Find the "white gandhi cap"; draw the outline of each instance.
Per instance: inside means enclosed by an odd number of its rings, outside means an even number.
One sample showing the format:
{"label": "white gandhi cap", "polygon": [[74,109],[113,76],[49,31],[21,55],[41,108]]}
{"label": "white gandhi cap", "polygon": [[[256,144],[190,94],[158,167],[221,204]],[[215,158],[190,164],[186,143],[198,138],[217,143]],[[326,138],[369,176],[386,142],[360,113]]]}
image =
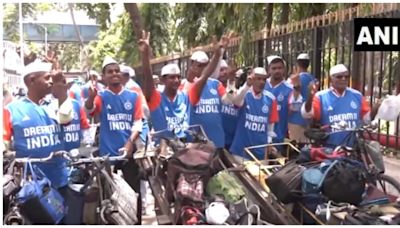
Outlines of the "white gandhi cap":
{"label": "white gandhi cap", "polygon": [[330,70],[330,74],[331,76],[337,74],[344,73],[348,72],[348,70],[345,65],[341,64],[340,64],[333,66]]}
{"label": "white gandhi cap", "polygon": [[39,61],[34,61],[36,62],[33,62],[24,67],[22,74],[24,78],[28,75],[33,73],[42,72],[50,72],[52,68],[52,64],[51,63],[47,63]]}
{"label": "white gandhi cap", "polygon": [[267,76],[267,74],[266,70],[262,67],[257,67],[255,68],[254,69],[254,74],[258,75],[262,75]]}
{"label": "white gandhi cap", "polygon": [[161,74],[162,76],[167,75],[180,75],[180,69],[178,65],[176,64],[168,64],[164,66],[163,67],[161,70]]}
{"label": "white gandhi cap", "polygon": [[209,59],[207,55],[204,51],[195,51],[191,56],[191,58],[190,59],[197,62],[202,63],[208,63]]}
{"label": "white gandhi cap", "polygon": [[102,68],[104,71],[104,67],[110,64],[118,64],[116,60],[115,60],[111,57],[110,56],[106,56],[103,61]]}
{"label": "white gandhi cap", "polygon": [[275,55],[270,55],[272,56],[268,56],[267,59],[268,64],[271,64],[271,62],[277,59],[283,60],[282,59],[282,57]]}
{"label": "white gandhi cap", "polygon": [[131,77],[135,76],[135,72],[134,69],[131,68],[131,67],[123,65],[121,65],[120,68],[121,68],[121,72],[124,74],[129,74],[129,77]]}
{"label": "white gandhi cap", "polygon": [[310,58],[308,54],[306,53],[302,53],[298,55],[297,60],[309,60]]}
{"label": "white gandhi cap", "polygon": [[225,61],[227,60],[221,59],[220,63],[220,67],[223,68],[227,68],[228,66],[227,62]]}
{"label": "white gandhi cap", "polygon": [[100,75],[94,70],[90,70],[89,73],[90,75],[94,75],[98,77],[100,77]]}

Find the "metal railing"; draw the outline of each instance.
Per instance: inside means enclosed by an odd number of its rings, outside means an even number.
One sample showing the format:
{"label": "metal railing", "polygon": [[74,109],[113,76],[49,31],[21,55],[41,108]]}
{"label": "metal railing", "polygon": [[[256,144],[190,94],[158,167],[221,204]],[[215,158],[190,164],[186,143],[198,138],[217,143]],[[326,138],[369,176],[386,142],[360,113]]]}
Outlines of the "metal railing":
{"label": "metal railing", "polygon": [[[277,54],[285,58],[288,74],[296,60],[297,55],[303,52],[307,52],[311,56],[310,70],[318,78],[322,89],[329,88],[329,69],[339,63],[345,64],[350,69],[352,78],[350,86],[362,92],[369,102],[373,104],[381,97],[400,93],[400,55],[398,51],[384,52],[354,52],[353,47],[354,32],[353,27],[353,19],[357,17],[400,18],[400,11],[397,4],[383,4],[381,9],[372,11],[381,13],[372,15],[362,11],[360,6],[310,18],[282,26],[277,26],[270,30],[264,30],[257,32],[253,35],[253,40],[250,45],[254,55],[253,65],[267,67],[266,57],[273,54]],[[189,62],[190,55],[194,50],[202,49],[208,53],[209,49],[207,46],[186,51],[180,55],[164,56],[151,61],[153,72],[159,74],[163,65],[176,60],[181,68],[182,76],[185,77]],[[389,123],[383,123],[379,132],[380,143],[396,148],[400,148],[400,119],[395,122]],[[227,56],[234,56],[238,51],[239,38],[235,38],[226,50]],[[142,71],[138,66],[136,72]]]}

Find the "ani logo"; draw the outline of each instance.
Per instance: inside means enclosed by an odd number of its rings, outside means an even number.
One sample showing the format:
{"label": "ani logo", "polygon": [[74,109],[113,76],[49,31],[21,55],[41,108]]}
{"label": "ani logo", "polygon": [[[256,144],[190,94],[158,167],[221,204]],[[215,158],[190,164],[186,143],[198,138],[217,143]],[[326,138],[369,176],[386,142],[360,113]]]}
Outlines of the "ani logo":
{"label": "ani logo", "polygon": [[169,108],[167,107],[166,106],[164,110],[167,112],[169,111]]}
{"label": "ani logo", "polygon": [[353,109],[357,109],[358,106],[357,105],[354,101],[351,101],[350,105]]}
{"label": "ani logo", "polygon": [[214,95],[217,95],[217,91],[213,88],[211,90],[210,88],[210,93]]}
{"label": "ani logo", "polygon": [[264,113],[268,113],[269,109],[267,105],[264,105],[262,108],[262,112]]}
{"label": "ani logo", "polygon": [[127,110],[131,110],[132,108],[132,103],[128,101],[124,103],[124,108]]}

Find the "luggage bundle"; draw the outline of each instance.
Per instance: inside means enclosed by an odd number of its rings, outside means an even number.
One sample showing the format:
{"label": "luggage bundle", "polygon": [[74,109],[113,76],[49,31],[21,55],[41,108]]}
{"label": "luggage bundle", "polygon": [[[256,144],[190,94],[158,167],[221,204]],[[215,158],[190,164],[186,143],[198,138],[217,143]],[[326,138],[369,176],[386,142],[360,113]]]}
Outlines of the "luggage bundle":
{"label": "luggage bundle", "polygon": [[166,194],[173,193],[166,197],[171,197],[171,201],[175,201],[175,207],[174,224],[194,225],[207,224],[215,224],[219,225],[226,224],[241,224],[245,225],[250,224],[266,224],[259,218],[260,212],[256,205],[251,205],[245,196],[245,191],[234,175],[227,170],[224,170],[219,160],[221,151],[217,150],[212,144],[206,143],[189,143],[187,146],[176,151],[174,155],[168,160],[167,167],[167,171]]}
{"label": "luggage bundle", "polygon": [[166,190],[167,196],[170,200],[175,202],[175,224],[193,224],[195,220],[197,225],[205,222],[198,218],[204,217],[197,212],[204,211],[205,201],[205,188],[212,175],[219,171],[218,154],[219,153],[212,144],[197,143],[189,143],[187,147],[176,150],[174,155],[168,160],[167,167],[167,180],[166,184],[167,192]]}
{"label": "luggage bundle", "polygon": [[[286,204],[295,202],[301,204],[300,208],[297,203],[292,213],[300,218],[306,224],[315,224],[315,218],[312,218],[318,205],[331,201],[339,203],[348,203],[357,206],[362,202],[366,187],[366,169],[360,162],[344,158],[328,159],[321,162],[298,163],[297,161],[292,161],[288,163],[275,173],[265,180],[271,191],[281,202]],[[305,207],[310,213],[301,213]]]}

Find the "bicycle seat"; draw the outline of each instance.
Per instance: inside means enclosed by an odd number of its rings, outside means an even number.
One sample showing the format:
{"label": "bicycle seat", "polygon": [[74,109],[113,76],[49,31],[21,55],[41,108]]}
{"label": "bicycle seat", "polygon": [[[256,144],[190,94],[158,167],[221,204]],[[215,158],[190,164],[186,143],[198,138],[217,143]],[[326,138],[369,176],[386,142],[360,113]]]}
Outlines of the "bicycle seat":
{"label": "bicycle seat", "polygon": [[329,135],[328,133],[320,129],[316,128],[309,128],[304,131],[304,135],[308,138],[312,140],[319,141],[323,141],[327,139]]}

